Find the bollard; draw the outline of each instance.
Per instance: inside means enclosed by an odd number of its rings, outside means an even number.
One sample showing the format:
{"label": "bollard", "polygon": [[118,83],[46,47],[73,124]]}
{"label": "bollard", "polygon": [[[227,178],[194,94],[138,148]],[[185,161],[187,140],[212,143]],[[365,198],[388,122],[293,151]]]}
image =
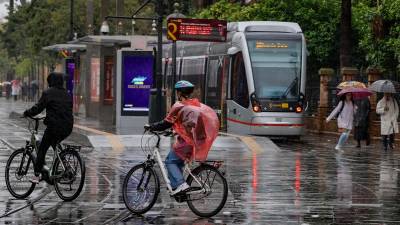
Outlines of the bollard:
{"label": "bollard", "polygon": [[333,75],[334,74],[334,70],[330,68],[322,68],[319,70],[320,80],[320,98],[318,108],[317,126],[317,130],[320,132],[324,131],[326,129],[325,124],[325,119],[328,113],[327,111],[328,109],[328,83]]}
{"label": "bollard", "polygon": [[356,77],[359,72],[357,68],[351,67],[344,67],[342,68],[341,69],[342,81],[351,81],[355,80]]}

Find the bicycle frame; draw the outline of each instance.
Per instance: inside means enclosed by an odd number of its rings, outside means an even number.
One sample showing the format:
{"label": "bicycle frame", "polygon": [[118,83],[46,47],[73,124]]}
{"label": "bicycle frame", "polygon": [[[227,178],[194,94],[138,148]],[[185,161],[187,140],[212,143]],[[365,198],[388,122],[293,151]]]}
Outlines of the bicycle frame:
{"label": "bicycle frame", "polygon": [[[154,160],[157,162],[162,174],[163,179],[167,186],[168,191],[171,195],[173,191],[172,188],[170,181],[168,177],[167,170],[162,159],[159,150],[160,135],[157,135],[158,139],[157,143],[153,150],[150,160]],[[187,192],[187,194],[195,194],[204,193],[210,189],[207,184],[203,183],[200,182],[197,178],[197,177],[192,174],[189,165],[185,162],[184,171],[182,172],[186,172],[188,175],[193,177],[194,181],[196,181],[202,188],[201,190],[191,191]]]}
{"label": "bicycle frame", "polygon": [[[49,173],[49,179],[52,179],[56,177],[53,173],[54,171],[51,170],[55,163],[57,158],[59,160],[64,172],[66,171],[66,169],[63,161],[61,160],[60,153],[63,150],[59,142],[55,147],[51,146],[52,151],[53,149],[54,154],[52,162]],[[31,134],[30,142],[27,141],[27,144],[25,149],[28,150],[31,146],[36,153],[37,155],[39,147],[37,144],[39,140],[38,136],[38,121],[40,120],[35,120],[35,128],[33,129],[29,129],[29,130]],[[29,164],[28,162],[27,169],[29,168]],[[73,169],[72,166],[71,169]]]}

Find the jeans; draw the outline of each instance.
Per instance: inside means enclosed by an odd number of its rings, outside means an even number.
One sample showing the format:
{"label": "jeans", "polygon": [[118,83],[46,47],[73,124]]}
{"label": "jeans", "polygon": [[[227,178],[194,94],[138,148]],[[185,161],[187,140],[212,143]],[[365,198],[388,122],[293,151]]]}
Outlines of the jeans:
{"label": "jeans", "polygon": [[347,130],[341,134],[339,138],[339,140],[337,144],[338,147],[342,147],[347,140],[349,136],[350,130]]}
{"label": "jeans", "polygon": [[177,156],[173,150],[171,150],[166,158],[165,162],[168,172],[168,176],[171,183],[172,190],[173,189],[175,189],[180,185],[186,181],[184,181],[183,172],[183,168],[185,163],[182,159]]}

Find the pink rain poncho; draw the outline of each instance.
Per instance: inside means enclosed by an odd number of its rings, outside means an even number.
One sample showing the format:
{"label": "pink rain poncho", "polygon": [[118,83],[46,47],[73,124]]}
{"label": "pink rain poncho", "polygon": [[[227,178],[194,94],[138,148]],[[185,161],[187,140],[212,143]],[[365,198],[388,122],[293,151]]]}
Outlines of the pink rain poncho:
{"label": "pink rain poncho", "polygon": [[212,145],[218,134],[219,128],[219,121],[215,112],[209,106],[200,103],[198,99],[189,99],[187,100],[178,102],[173,105],[165,120],[173,124],[173,130],[180,136],[177,136],[176,141],[173,146],[175,152],[182,160],[189,160],[206,161],[208,153]]}

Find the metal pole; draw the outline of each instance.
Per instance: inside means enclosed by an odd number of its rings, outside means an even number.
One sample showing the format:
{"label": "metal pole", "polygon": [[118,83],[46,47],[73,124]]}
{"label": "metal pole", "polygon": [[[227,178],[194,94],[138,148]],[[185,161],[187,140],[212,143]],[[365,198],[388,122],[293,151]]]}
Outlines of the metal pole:
{"label": "metal pole", "polygon": [[70,32],[69,39],[72,40],[73,40],[74,36],[73,29],[73,18],[74,0],[70,0]]}
{"label": "metal pole", "polygon": [[158,13],[157,28],[158,42],[157,49],[158,53],[157,51],[156,74],[156,89],[157,87],[156,100],[157,104],[155,117],[156,117],[157,121],[159,121],[163,119],[164,115],[162,107],[163,107],[162,100],[162,66],[162,29],[163,7],[163,2],[162,0],[158,0],[157,15]]}
{"label": "metal pole", "polygon": [[171,104],[172,106],[175,102],[175,93],[174,86],[176,82],[176,52],[177,50],[176,41],[173,41],[172,48],[172,70],[173,80],[171,88],[172,89],[171,100]]}

